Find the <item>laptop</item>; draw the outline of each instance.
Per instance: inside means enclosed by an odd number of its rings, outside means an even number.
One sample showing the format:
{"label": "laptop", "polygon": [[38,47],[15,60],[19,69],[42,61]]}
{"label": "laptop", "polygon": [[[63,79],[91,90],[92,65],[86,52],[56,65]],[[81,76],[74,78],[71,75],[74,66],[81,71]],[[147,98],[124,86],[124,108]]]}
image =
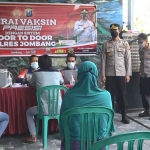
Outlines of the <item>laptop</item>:
{"label": "laptop", "polygon": [[77,70],[62,70],[62,74],[64,78],[64,84],[70,84],[71,77],[73,76],[76,84],[77,80]]}
{"label": "laptop", "polygon": [[0,69],[0,88],[1,88],[7,85],[8,81],[7,78],[7,71],[8,73],[7,69]]}

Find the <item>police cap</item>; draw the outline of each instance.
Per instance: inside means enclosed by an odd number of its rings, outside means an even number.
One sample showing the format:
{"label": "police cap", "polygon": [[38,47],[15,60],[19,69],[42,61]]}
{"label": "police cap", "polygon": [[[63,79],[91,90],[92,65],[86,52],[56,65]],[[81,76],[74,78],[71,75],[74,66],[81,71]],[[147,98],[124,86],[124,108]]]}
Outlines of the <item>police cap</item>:
{"label": "police cap", "polygon": [[120,25],[118,24],[111,24],[110,27],[110,29],[115,29],[118,30],[116,29],[120,30]]}
{"label": "police cap", "polygon": [[147,35],[145,33],[141,33],[139,34],[137,39],[140,40],[147,40]]}
{"label": "police cap", "polygon": [[81,14],[86,13],[88,13],[88,10],[86,9],[82,9],[81,12]]}

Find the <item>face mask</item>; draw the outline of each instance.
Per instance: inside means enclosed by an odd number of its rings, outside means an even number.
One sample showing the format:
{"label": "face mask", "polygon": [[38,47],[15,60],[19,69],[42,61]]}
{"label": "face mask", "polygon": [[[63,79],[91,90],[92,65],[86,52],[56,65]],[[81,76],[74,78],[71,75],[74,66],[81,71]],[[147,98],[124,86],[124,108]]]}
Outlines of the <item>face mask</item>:
{"label": "face mask", "polygon": [[39,67],[38,62],[33,62],[32,61],[31,66],[33,69],[37,69]]}
{"label": "face mask", "polygon": [[83,14],[83,19],[86,19],[88,16],[88,14]]}
{"label": "face mask", "polygon": [[139,45],[139,49],[143,49],[145,45],[145,43],[140,43]]}
{"label": "face mask", "polygon": [[74,62],[68,62],[67,65],[69,69],[70,67],[70,69],[74,68],[75,64]]}
{"label": "face mask", "polygon": [[112,38],[116,38],[118,36],[118,32],[114,31],[111,31],[111,34]]}

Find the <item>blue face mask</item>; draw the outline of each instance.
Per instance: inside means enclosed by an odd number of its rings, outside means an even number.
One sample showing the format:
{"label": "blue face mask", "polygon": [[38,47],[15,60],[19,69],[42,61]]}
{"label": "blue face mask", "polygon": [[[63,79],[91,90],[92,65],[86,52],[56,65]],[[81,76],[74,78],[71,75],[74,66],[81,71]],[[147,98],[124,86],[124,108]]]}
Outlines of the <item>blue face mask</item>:
{"label": "blue face mask", "polygon": [[68,62],[67,64],[68,68],[73,69],[75,65],[75,63],[73,62]]}
{"label": "blue face mask", "polygon": [[32,62],[31,65],[32,68],[36,70],[39,66],[38,63],[39,62]]}

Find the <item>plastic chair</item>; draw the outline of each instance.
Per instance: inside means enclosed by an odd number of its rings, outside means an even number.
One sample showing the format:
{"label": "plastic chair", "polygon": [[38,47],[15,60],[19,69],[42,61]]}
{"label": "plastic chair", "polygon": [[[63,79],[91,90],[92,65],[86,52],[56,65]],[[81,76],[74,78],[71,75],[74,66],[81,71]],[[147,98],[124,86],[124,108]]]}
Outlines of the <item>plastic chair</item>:
{"label": "plastic chair", "polygon": [[138,141],[137,148],[137,150],[142,150],[143,141],[147,139],[150,139],[150,133],[149,131],[145,131],[141,132],[141,131],[139,132],[133,132],[121,134],[115,135],[111,137],[109,137],[99,141],[92,146],[89,150],[99,150],[104,147],[112,144],[117,144],[117,150],[123,150],[123,146],[124,142],[128,142],[128,150],[134,150],[134,142],[137,141]]}
{"label": "plastic chair", "polygon": [[[59,123],[59,116],[60,116],[58,112],[58,101],[59,95],[60,93],[61,95],[60,90],[64,90],[65,92],[69,89],[67,87],[60,85],[52,85],[50,86],[46,86],[41,88],[37,90],[36,94],[38,103],[38,114],[36,120],[36,137],[38,137],[39,121],[41,118],[42,120],[42,136],[43,144],[43,148],[46,148],[47,146],[47,141],[48,125],[48,121],[51,119],[57,119],[58,121],[58,125]],[[41,94],[46,94],[46,96],[48,99],[48,113],[47,115],[43,115],[42,110]]]}
{"label": "plastic chair", "polygon": [[[91,146],[91,142],[93,143],[97,142],[98,136],[99,114],[107,114],[108,116],[108,123],[106,135],[108,137],[110,134],[110,128],[111,130],[114,114],[113,110],[105,107],[93,106],[89,106],[85,107],[79,107],[68,110],[62,113],[61,117],[64,129],[65,142],[65,146],[66,150],[70,150],[70,137],[68,123],[67,123],[70,116],[77,114],[79,115],[80,127],[80,140],[81,150],[88,150]],[[86,147],[85,144],[85,140],[83,139],[86,139]],[[85,123],[86,121],[86,125]]]}

